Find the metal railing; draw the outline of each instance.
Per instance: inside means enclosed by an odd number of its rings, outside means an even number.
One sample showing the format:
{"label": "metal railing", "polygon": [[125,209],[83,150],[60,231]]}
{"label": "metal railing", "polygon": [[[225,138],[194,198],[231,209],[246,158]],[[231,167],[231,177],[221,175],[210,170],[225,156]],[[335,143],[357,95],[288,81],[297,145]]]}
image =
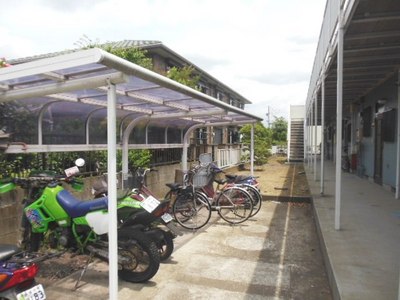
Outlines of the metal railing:
{"label": "metal railing", "polygon": [[241,151],[241,149],[218,149],[216,153],[216,160],[218,167],[222,168],[227,166],[231,166],[240,163]]}

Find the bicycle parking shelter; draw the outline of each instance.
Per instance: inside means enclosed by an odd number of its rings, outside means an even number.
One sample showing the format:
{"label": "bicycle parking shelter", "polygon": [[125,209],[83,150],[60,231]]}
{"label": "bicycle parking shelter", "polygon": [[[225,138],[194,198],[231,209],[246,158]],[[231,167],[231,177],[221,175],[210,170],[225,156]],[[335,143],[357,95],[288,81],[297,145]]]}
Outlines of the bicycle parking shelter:
{"label": "bicycle parking shelter", "polygon": [[[263,119],[207,95],[97,48],[93,48],[0,69],[0,103],[17,103],[21,109],[36,117],[37,143],[12,143],[5,149],[5,153],[23,153],[108,150],[109,216],[109,295],[110,299],[118,299],[117,228],[117,213],[116,209],[117,195],[116,161],[117,149],[122,149],[122,172],[125,177],[128,173],[128,150],[135,148],[183,148],[182,169],[187,170],[187,153],[191,132],[200,127],[252,124]],[[85,142],[76,144],[45,144],[43,140],[43,129],[44,117],[49,108],[53,111],[83,122]],[[129,144],[129,138],[133,130],[141,121],[165,127],[165,144]],[[91,144],[90,121],[94,114],[103,114],[107,119],[107,144]],[[168,128],[179,128],[182,132],[181,143],[168,143]],[[251,169],[253,172],[253,128],[251,134]],[[119,131],[117,131],[117,118],[120,122]],[[121,136],[117,144],[117,132]]]}

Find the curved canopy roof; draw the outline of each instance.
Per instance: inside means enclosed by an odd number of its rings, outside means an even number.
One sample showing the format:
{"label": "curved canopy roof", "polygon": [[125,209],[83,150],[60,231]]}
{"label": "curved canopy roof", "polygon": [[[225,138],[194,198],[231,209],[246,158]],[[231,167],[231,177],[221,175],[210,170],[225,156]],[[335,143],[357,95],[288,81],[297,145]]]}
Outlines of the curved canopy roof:
{"label": "curved canopy roof", "polygon": [[[9,145],[7,152],[23,152],[90,150],[105,148],[107,115],[107,96],[110,83],[116,86],[116,103],[120,142],[131,122],[141,119],[148,125],[162,126],[171,130],[184,131],[195,125],[216,126],[253,123],[262,119],[242,110],[134,64],[100,49],[95,48],[0,69],[0,103],[5,103],[13,115],[8,124],[2,124],[13,128],[14,135],[20,136],[27,145]],[[163,143],[171,143],[166,139]],[[176,142],[181,145],[182,141]]]}

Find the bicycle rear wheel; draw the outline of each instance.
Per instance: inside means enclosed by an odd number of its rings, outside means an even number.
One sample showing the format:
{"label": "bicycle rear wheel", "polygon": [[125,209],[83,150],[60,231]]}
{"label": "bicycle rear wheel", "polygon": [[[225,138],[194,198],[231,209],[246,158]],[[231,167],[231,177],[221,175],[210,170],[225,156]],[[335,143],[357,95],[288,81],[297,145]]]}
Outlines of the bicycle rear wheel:
{"label": "bicycle rear wheel", "polygon": [[216,207],[219,214],[222,219],[229,223],[234,224],[238,224],[243,222],[247,220],[251,215],[253,208],[253,203],[251,195],[244,189],[234,186],[223,190],[218,197],[216,203]]}
{"label": "bicycle rear wheel", "polygon": [[183,227],[189,229],[199,229],[207,224],[211,216],[211,207],[209,202],[206,196],[199,192],[192,192],[188,193],[183,190],[177,197],[173,205],[173,214],[176,221]]}
{"label": "bicycle rear wheel", "polygon": [[251,185],[245,184],[246,185],[241,185],[239,186],[243,188],[251,195],[253,204],[253,210],[250,217],[252,217],[254,216],[260,211],[262,202],[262,197],[258,189]]}

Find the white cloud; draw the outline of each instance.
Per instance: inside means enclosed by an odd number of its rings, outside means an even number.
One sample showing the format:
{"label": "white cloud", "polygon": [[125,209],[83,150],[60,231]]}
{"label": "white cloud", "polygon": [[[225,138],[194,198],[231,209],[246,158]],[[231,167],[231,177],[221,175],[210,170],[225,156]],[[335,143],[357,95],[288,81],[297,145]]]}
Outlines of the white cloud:
{"label": "white cloud", "polygon": [[300,104],[305,102],[308,86],[308,78],[311,71],[323,15],[325,1],[317,0],[218,0],[140,0],[136,1],[124,0],[82,0],[78,1],[64,0],[20,0],[0,11],[0,57],[13,58],[58,51],[75,47],[74,43],[85,34],[94,40],[102,42],[135,39],[160,40],[167,46],[255,103],[248,109],[264,116],[268,105],[279,114],[286,116],[290,104]]}

